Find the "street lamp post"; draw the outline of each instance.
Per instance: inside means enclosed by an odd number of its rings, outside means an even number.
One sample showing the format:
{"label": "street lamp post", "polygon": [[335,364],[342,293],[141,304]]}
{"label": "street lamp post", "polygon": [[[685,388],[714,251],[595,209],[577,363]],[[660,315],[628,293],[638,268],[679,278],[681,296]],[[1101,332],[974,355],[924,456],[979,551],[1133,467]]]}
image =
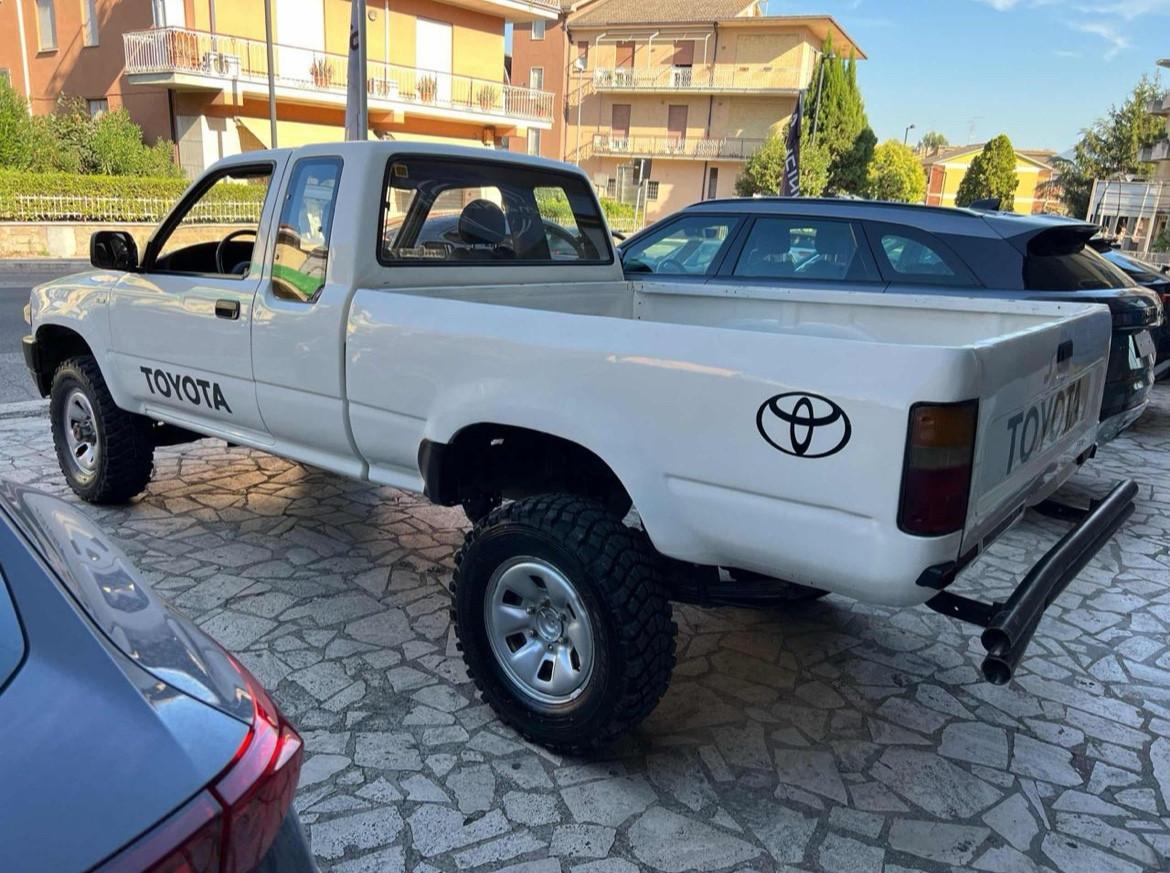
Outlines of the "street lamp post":
{"label": "street lamp post", "polygon": [[906,145],[908,144],[908,135],[910,131],[916,128],[916,124],[912,123],[905,128],[904,135],[903,144]]}

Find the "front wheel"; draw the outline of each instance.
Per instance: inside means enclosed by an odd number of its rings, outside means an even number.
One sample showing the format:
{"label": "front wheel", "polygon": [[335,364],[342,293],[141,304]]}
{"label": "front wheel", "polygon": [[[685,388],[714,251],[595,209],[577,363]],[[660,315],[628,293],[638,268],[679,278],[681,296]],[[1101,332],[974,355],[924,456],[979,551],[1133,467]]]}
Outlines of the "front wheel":
{"label": "front wheel", "polygon": [[147,487],[153,468],[153,446],[148,419],[121,409],[115,404],[95,359],[89,355],[64,360],[55,373],[50,394],[50,414],[53,437],[60,467],[71,489],[85,501],[97,504],[110,504],[126,502]]}
{"label": "front wheel", "polygon": [[590,751],[611,742],[645,718],[665,692],[675,660],[675,627],[660,572],[660,562],[644,534],[623,525],[621,518],[596,502],[570,496],[550,495],[517,500],[494,511],[470,532],[458,557],[452,590],[454,628],[469,672],[483,696],[502,719],[527,738],[558,751],[575,754]]}

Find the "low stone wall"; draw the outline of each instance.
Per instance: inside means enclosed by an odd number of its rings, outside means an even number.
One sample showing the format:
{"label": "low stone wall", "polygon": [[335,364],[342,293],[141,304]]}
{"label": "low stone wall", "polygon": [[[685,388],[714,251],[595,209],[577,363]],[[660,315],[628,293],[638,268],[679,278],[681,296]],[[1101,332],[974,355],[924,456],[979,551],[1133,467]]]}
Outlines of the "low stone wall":
{"label": "low stone wall", "polygon": [[[90,235],[97,230],[123,230],[131,233],[141,252],[157,225],[150,223],[0,222],[0,258],[89,258]],[[234,230],[242,229],[245,225],[215,225],[203,224],[177,228],[173,243],[184,244],[219,239]]]}

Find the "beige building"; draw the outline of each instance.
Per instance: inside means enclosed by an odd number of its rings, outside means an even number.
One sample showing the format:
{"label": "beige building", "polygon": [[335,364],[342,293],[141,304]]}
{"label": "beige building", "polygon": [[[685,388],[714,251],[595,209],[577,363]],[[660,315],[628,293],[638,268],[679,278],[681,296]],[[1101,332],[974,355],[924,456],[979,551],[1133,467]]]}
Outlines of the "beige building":
{"label": "beige building", "polygon": [[800,91],[810,86],[822,43],[831,34],[835,51],[864,60],[862,51],[830,16],[764,16],[755,0],[596,0],[563,4],[560,19],[552,24],[516,24],[513,51],[513,82],[532,84],[533,77],[560,95],[560,109],[550,133],[513,143],[514,147],[578,163],[589,173],[600,193],[631,202],[639,195],[634,183],[634,158],[650,158],[653,169],[644,192],[647,218],[659,217],[697,200],[731,195],[744,161],[773,132],[784,130]]}

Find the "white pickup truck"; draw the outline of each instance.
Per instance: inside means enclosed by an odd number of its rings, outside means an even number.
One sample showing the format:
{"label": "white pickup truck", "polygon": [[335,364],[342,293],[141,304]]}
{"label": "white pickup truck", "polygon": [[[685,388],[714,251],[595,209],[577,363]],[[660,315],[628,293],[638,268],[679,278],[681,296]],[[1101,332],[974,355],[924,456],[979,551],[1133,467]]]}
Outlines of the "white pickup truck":
{"label": "white pickup truck", "polygon": [[34,288],[24,353],[37,385],[50,398],[52,428],[62,471],[76,494],[94,503],[126,501],[148,486],[154,447],[211,436],[465,508],[474,525],[460,553],[452,587],[455,628],[469,669],[486,700],[521,733],[557,749],[579,750],[607,742],[645,717],[665,691],[675,659],[670,600],[741,604],[825,590],[884,605],[922,604],[984,627],[986,678],[1006,683],[1047,605],[1132,512],[1133,483],[1121,483],[1037,564],[1006,603],[982,603],[944,590],[987,543],[1064,481],[1093,453],[1111,326],[1106,308],[1086,305],[834,292],[811,281],[781,287],[628,281],[621,271],[592,187],[575,167],[506,153],[384,141],[253,152],[217,163],[190,188],[141,253],[126,232],[97,232],[90,251],[95,270]]}

